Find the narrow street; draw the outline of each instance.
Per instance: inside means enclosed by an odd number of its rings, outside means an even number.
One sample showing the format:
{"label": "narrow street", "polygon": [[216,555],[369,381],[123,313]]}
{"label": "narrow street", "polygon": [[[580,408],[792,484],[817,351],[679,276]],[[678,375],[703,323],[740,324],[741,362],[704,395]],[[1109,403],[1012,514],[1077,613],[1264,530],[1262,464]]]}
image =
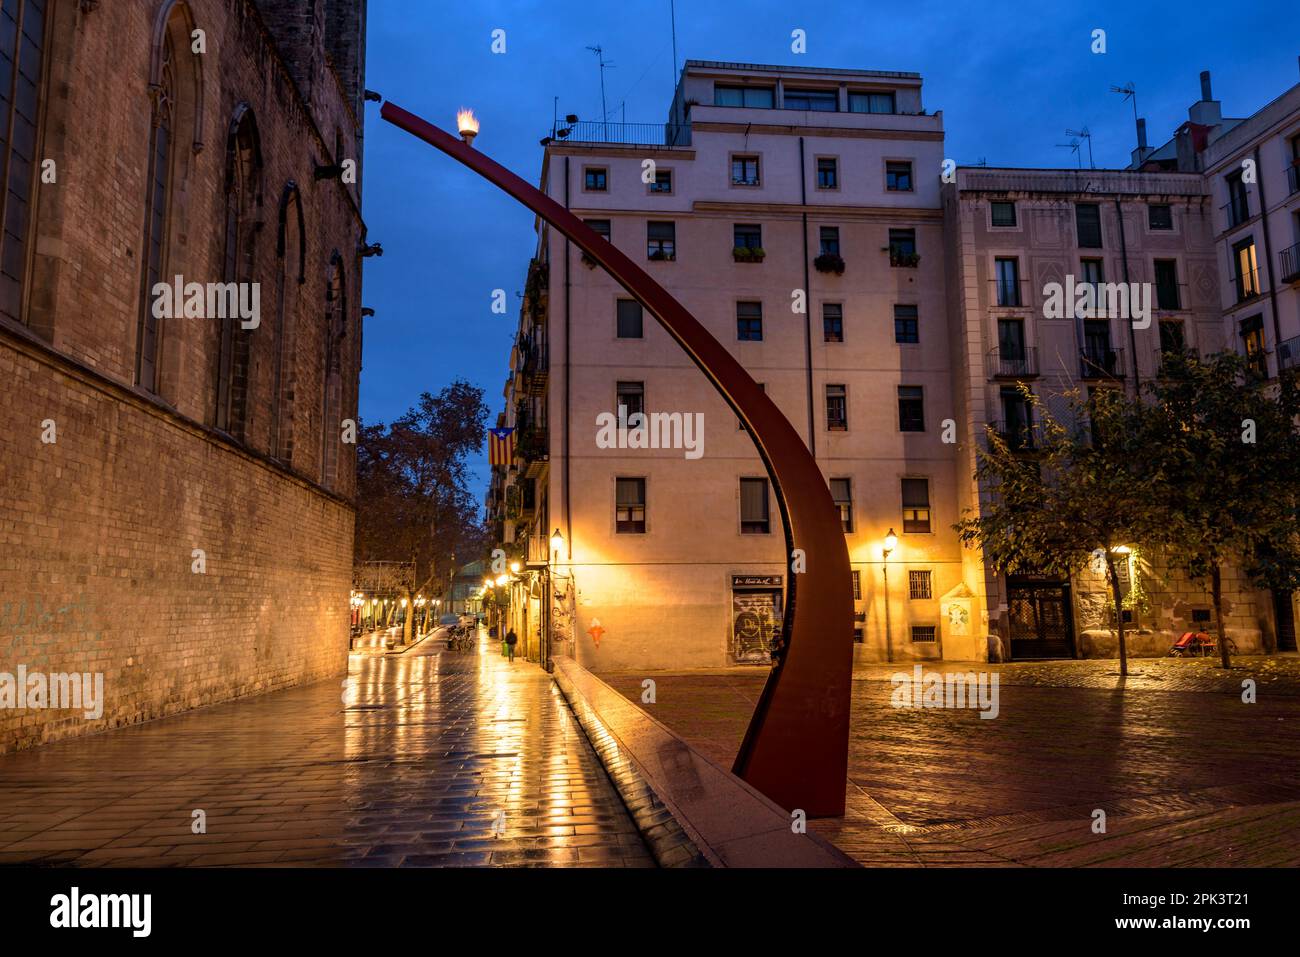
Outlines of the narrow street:
{"label": "narrow street", "polygon": [[0,864],[74,864],[78,866],[655,866],[651,857],[570,711],[544,670],[519,659],[512,665],[498,654],[499,645],[482,634],[474,653],[449,652],[444,641],[429,639],[402,656],[352,655],[347,682],[341,678],[228,703],[148,723],[0,757]]}

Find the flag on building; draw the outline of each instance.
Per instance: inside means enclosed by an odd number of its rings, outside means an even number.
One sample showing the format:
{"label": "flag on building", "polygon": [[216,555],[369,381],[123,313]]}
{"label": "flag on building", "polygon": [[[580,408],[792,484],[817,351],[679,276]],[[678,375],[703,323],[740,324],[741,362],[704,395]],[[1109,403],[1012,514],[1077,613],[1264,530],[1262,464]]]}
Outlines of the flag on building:
{"label": "flag on building", "polygon": [[500,427],[489,429],[489,460],[491,466],[508,466],[512,463],[514,451],[514,428]]}

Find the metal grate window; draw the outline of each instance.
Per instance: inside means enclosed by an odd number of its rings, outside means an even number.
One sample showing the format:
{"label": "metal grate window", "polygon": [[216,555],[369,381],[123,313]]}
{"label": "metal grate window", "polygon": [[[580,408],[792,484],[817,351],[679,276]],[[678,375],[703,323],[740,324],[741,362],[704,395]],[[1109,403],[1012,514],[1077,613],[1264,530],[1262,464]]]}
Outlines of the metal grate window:
{"label": "metal grate window", "polygon": [[931,570],[909,570],[909,599],[913,600],[932,599]]}
{"label": "metal grate window", "polygon": [[912,626],[911,631],[911,639],[913,643],[936,642],[936,626],[931,625],[929,626]]}

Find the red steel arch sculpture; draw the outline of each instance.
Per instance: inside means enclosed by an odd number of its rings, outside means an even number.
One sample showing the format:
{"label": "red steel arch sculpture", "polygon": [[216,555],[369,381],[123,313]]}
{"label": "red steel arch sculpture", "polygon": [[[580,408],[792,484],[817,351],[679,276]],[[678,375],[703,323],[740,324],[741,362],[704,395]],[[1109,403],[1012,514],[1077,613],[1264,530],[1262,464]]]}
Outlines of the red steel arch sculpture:
{"label": "red steel arch sculpture", "polygon": [[685,351],[747,427],[769,474],[780,510],[788,556],[801,549],[807,570],[789,575],[780,659],[770,673],[732,769],[735,773],[786,810],[800,809],[811,816],[838,816],[844,814],[851,686],[853,601],[849,557],[838,511],[817,463],[791,423],[724,346],[646,272],[556,201],[459,139],[388,101],[381,109],[382,118],[449,155],[533,210],[605,269],[641,304]]}

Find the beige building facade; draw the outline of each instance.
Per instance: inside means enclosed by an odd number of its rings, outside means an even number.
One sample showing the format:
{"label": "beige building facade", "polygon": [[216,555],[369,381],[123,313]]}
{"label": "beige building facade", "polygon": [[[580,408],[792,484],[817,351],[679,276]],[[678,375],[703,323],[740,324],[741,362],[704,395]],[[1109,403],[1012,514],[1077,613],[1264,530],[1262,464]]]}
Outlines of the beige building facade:
{"label": "beige building facade", "polygon": [[[1235,343],[1224,315],[1223,242],[1213,183],[1201,170],[1152,165],[1140,170],[945,169],[942,115],[924,109],[919,75],[687,61],[665,125],[568,122],[546,139],[541,185],[655,277],[733,352],[804,435],[840,508],[854,574],[856,658],[863,662],[1113,655],[1112,617],[1101,579],[1089,570],[1069,581],[1009,580],[992,572],[978,552],[962,548],[951,525],[980,499],[972,475],[987,425],[1032,440],[1033,425],[1016,393],[1022,383],[1048,400],[1072,389],[1123,388],[1135,394],[1160,371],[1162,349],[1190,348],[1204,355]],[[488,506],[508,547],[527,568],[512,586],[537,648],[573,655],[594,671],[764,665],[790,571],[776,507],[759,458],[735,417],[678,347],[611,277],[541,222],[500,425],[517,426],[517,462],[494,473]],[[1178,633],[1201,625],[1209,597],[1136,545],[1125,563],[1144,598],[1123,613],[1136,624],[1138,653],[1162,654]],[[1145,321],[1083,320],[1045,310],[1045,286],[1068,283],[1138,283],[1152,296]],[[1227,622],[1243,651],[1269,646],[1276,632],[1268,598],[1231,576]]]}

